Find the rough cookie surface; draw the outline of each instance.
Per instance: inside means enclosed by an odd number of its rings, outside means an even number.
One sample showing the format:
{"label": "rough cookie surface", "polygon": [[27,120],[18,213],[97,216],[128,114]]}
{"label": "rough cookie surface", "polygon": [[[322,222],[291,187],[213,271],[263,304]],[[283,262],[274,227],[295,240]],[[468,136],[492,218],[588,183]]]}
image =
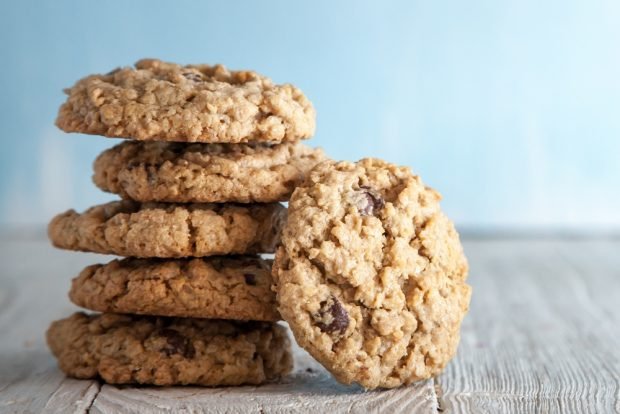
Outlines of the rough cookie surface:
{"label": "rough cookie surface", "polygon": [[119,194],[123,197],[139,201],[192,202],[270,202],[287,200],[295,187],[301,183],[308,171],[326,158],[322,150],[311,148],[300,143],[266,144],[196,144],[190,145],[175,143],[126,141],[100,154],[95,163],[93,181],[102,190]]}
{"label": "rough cookie surface", "polygon": [[136,63],[135,68],[128,67],[116,69],[105,75],[91,75],[80,80],[72,87],[66,90],[68,99],[61,107],[55,124],[64,131],[146,140],[219,143],[269,142],[295,141],[311,137],[315,129],[315,111],[311,103],[300,90],[289,84],[275,85],[270,79],[250,71],[230,71],[221,65],[190,65],[184,66],[153,59],[144,59]]}
{"label": "rough cookie surface", "polygon": [[286,375],[292,368],[292,358],[289,341],[285,328],[276,324],[263,322],[231,322],[215,320],[134,316],[112,314],[90,315],[75,313],[71,317],[53,322],[47,332],[47,343],[57,359],[61,370],[75,378],[101,378],[108,383],[115,384],[194,385],[216,386],[250,384],[258,384]]}
{"label": "rough cookie surface", "polygon": [[57,216],[49,223],[48,234],[54,246],[71,250],[87,251],[124,256],[166,258],[236,254],[272,253],[279,240],[281,226],[286,217],[286,208],[279,203],[238,205],[230,204],[189,204],[139,203],[124,199],[93,207],[80,214],[70,210]]}
{"label": "rough cookie surface", "polygon": [[273,273],[280,313],[289,324],[298,342],[343,383],[356,382],[367,388],[400,386],[438,374],[455,353],[458,345],[460,324],[468,308],[471,288],[465,284],[467,265],[458,236],[452,224],[440,211],[438,193],[427,187],[407,168],[395,166],[376,159],[364,159],[357,163],[341,162],[323,162],[312,171],[305,183],[296,189],[289,204],[289,217],[282,236],[282,246],[277,250]]}
{"label": "rough cookie surface", "polygon": [[272,279],[270,274],[272,261],[251,256],[218,257],[170,260],[162,259],[133,259],[114,260],[104,265],[99,264],[87,267],[73,281],[69,296],[74,303],[85,308],[103,312],[185,317],[267,321],[276,321],[280,319],[275,301],[275,294],[271,290]]}

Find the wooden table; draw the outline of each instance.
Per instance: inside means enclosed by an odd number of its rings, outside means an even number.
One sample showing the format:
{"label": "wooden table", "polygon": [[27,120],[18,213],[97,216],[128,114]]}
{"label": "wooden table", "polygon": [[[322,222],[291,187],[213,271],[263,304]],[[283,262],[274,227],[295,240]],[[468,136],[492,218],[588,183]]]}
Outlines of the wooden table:
{"label": "wooden table", "polygon": [[303,351],[296,349],[296,371],[280,383],[256,387],[218,388],[177,387],[173,388],[123,387],[104,385],[96,381],[67,379],[58,369],[44,342],[43,334],[51,320],[66,316],[75,310],[66,297],[70,280],[83,266],[107,260],[102,256],[58,251],[51,248],[43,237],[14,236],[0,237],[0,412],[17,413],[57,412],[62,413],[169,412],[238,412],[249,413],[312,412],[318,413],[413,412],[497,413],[504,412],[612,413],[620,410],[620,239],[575,239],[491,238],[465,239],[465,248],[471,264],[470,282],[473,287],[471,310],[463,325],[461,343],[458,354],[441,377],[396,390],[365,392],[358,387],[340,385]]}

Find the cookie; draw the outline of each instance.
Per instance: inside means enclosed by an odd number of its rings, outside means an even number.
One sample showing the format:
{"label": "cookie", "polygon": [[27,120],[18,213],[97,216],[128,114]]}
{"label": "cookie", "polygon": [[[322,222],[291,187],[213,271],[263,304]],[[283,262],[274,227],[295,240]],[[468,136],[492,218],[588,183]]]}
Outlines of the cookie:
{"label": "cookie", "polygon": [[98,264],[87,267],[73,281],[69,295],[73,303],[84,308],[104,312],[184,317],[268,321],[276,321],[280,319],[275,301],[275,294],[271,290],[272,279],[270,274],[272,261],[254,256],[219,257],[169,260],[163,259],[140,259],[130,258],[112,261],[104,265]]}
{"label": "cookie", "polygon": [[311,171],[305,183],[296,189],[289,203],[289,217],[282,236],[282,246],[277,249],[273,272],[280,313],[289,324],[299,344],[308,351],[343,383],[356,382],[369,389],[380,387],[390,388],[428,378],[439,373],[455,353],[458,345],[460,324],[468,308],[471,288],[466,284],[467,263],[454,226],[440,210],[438,193],[427,187],[407,168],[395,166],[377,159],[364,159],[357,163],[341,162],[323,162]]}
{"label": "cookie", "polygon": [[295,141],[311,137],[315,130],[315,111],[311,103],[300,90],[290,84],[276,85],[268,78],[251,71],[230,71],[221,65],[190,65],[184,66],[153,59],[145,59],[137,62],[135,68],[127,67],[114,70],[104,75],[87,76],[65,91],[68,96],[67,100],[61,107],[55,124],[64,131],[143,140],[218,143],[275,142]]}
{"label": "cookie", "polygon": [[126,141],[101,153],[95,162],[93,180],[98,187],[105,191],[119,194],[123,197],[143,202],[152,201],[179,202],[238,202],[243,203],[284,201],[288,199],[294,188],[302,182],[308,171],[326,158],[322,150],[314,149],[299,143],[267,144],[182,144],[176,143]]}
{"label": "cookie", "polygon": [[166,258],[236,254],[272,253],[279,240],[280,230],[286,215],[286,208],[279,203],[238,205],[230,204],[187,204],[139,203],[124,199],[93,207],[80,214],[70,210],[57,216],[49,223],[48,234],[54,246],[67,249],[125,256]]}
{"label": "cookie", "polygon": [[215,320],[135,316],[112,314],[90,315],[75,313],[70,317],[52,323],[47,332],[47,342],[53,354],[57,357],[60,369],[69,376],[77,378],[101,378],[108,383],[114,384],[193,385],[215,386],[249,384],[257,384],[276,379],[290,372],[292,368],[292,358],[289,340],[285,328],[277,324],[262,322],[234,322]]}

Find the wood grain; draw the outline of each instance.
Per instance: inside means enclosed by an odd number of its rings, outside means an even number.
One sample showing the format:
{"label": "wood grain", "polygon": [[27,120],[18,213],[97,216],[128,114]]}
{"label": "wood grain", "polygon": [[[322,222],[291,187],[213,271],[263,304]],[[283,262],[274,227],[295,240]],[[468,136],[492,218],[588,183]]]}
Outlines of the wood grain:
{"label": "wood grain", "polygon": [[366,392],[358,386],[346,386],[339,384],[317,363],[305,351],[295,348],[296,368],[294,373],[280,382],[257,387],[251,386],[208,389],[204,388],[188,387],[155,388],[149,387],[119,387],[104,385],[94,402],[91,409],[92,413],[115,413],[121,411],[135,413],[142,413],[152,408],[160,411],[206,413],[328,413],[358,413],[381,412],[409,413],[414,412],[436,412],[436,403],[432,381],[423,382],[410,387],[395,390]]}
{"label": "wood grain", "polygon": [[3,264],[0,279],[0,412],[5,413],[71,412],[84,413],[94,397],[93,387],[98,388],[97,381],[79,381],[68,379],[56,368],[56,363],[45,346],[44,333],[51,320],[61,317],[77,309],[68,302],[66,294],[68,281],[75,271],[95,259],[95,255],[70,255],[50,249],[46,241],[42,239],[35,241],[24,240],[10,241],[0,239],[0,259]]}
{"label": "wood grain", "polygon": [[0,413],[60,412],[65,413],[165,412],[226,413],[343,412],[434,413],[439,411],[460,413],[535,412],[620,413],[620,240],[487,239],[466,240],[465,244],[471,267],[470,281],[474,289],[470,314],[465,319],[459,353],[439,378],[396,390],[365,392],[360,388],[340,385],[303,350],[296,349],[296,371],[280,383],[254,387],[217,388],[177,387],[118,387],[66,378],[58,369],[44,342],[44,333],[50,321],[67,315],[76,309],[66,298],[70,279],[86,265],[109,260],[104,256],[64,252],[52,249],[44,239],[20,240],[0,238],[0,255],[3,265],[0,277]]}
{"label": "wood grain", "polygon": [[550,240],[492,241],[467,242],[467,251],[471,264],[471,282],[474,292],[470,313],[464,323],[458,356],[437,380],[440,403],[446,411],[458,413],[541,412],[611,413],[620,412],[619,397],[620,359],[620,314],[618,310],[620,299],[620,242],[582,240],[567,242]]}

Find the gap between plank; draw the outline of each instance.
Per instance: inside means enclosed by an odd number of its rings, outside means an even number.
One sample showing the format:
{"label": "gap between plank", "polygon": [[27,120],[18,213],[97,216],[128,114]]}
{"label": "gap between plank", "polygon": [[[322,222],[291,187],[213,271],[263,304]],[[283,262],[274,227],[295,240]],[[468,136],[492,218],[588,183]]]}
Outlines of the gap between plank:
{"label": "gap between plank", "polygon": [[[101,390],[102,385],[99,381],[93,380],[79,380],[66,377],[59,385],[57,389],[52,393],[44,407],[44,412],[58,412],[80,414],[90,413],[89,412]],[[84,382],[91,382],[85,389]]]}
{"label": "gap between plank", "polygon": [[443,390],[440,383],[438,382],[436,377],[433,377],[432,380],[433,390],[436,402],[436,412],[441,413],[445,411],[446,409],[446,404],[443,398]]}
{"label": "gap between plank", "polygon": [[89,404],[85,409],[85,414],[89,414],[91,409],[95,402],[101,391],[102,385],[102,383],[96,380],[95,383],[97,388]]}

